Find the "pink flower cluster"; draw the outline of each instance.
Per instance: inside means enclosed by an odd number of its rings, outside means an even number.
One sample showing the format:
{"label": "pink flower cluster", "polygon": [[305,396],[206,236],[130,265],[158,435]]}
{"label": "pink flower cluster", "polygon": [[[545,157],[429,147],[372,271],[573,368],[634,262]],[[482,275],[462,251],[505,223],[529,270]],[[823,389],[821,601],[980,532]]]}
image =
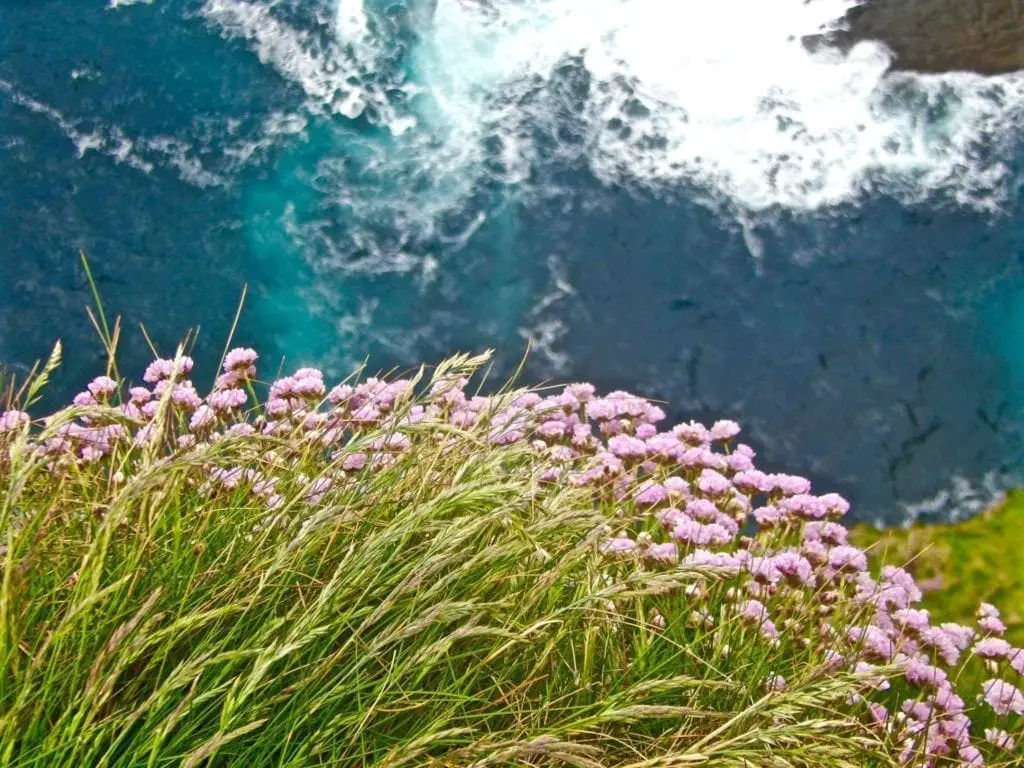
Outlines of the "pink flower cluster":
{"label": "pink flower cluster", "polygon": [[[647,400],[619,391],[601,397],[589,384],[572,384],[546,397],[535,392],[488,397],[466,394],[467,379],[449,376],[436,381],[424,395],[415,398],[412,381],[372,379],[328,388],[321,371],[307,367],[270,383],[265,403],[255,402],[257,353],[249,348],[229,351],[212,391],[202,397],[189,377],[194,364],[189,357],[153,361],[142,378],[150,387],[134,386],[121,398],[119,384],[106,376],[94,379],[74,401],[81,413],[52,431],[44,423],[37,446],[56,472],[96,464],[117,452],[120,467],[130,467],[132,454],[144,446],[172,452],[230,439],[263,440],[252,466],[208,466],[198,486],[206,495],[239,494],[277,513],[329,504],[333,494],[366,473],[393,467],[420,439],[451,440],[456,430],[476,430],[495,446],[520,445],[529,447],[540,488],[568,485],[591,494],[595,503],[612,510],[617,524],[597,546],[604,567],[701,571],[724,590],[726,611],[711,610],[708,587],[695,585],[685,593],[690,603],[685,621],[707,633],[740,631],[769,648],[818,646],[823,672],[855,674],[863,687],[850,702],[874,729],[892,739],[906,765],[984,765],[984,755],[1015,750],[1014,728],[988,727],[979,735],[971,719],[1024,716],[1024,696],[1018,686],[1024,671],[1024,652],[1003,639],[1006,628],[994,606],[981,605],[976,627],[933,623],[928,612],[917,607],[923,595],[908,572],[890,565],[872,577],[865,552],[850,545],[842,519],[850,505],[838,494],[815,495],[806,478],[757,470],[754,449],[737,441],[741,429],[731,420],[707,426],[692,422],[660,430],[666,413]],[[971,710],[957,691],[957,668],[972,661],[991,670]],[[18,410],[0,414],[0,447],[21,435],[29,417]],[[297,447],[304,458],[323,457],[316,474],[295,472]],[[767,690],[781,692],[794,685],[777,670],[763,682]],[[672,619],[658,613],[659,631],[672,631]],[[410,427],[444,423],[444,432]],[[902,671],[894,679],[882,667]]]}

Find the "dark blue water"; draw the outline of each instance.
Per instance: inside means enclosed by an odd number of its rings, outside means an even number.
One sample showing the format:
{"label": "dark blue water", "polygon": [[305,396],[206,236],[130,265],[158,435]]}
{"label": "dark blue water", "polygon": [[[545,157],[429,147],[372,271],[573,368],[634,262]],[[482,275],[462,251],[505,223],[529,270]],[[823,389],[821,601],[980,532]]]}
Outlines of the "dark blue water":
{"label": "dark blue water", "polygon": [[[903,520],[914,506],[928,518],[974,511],[1002,487],[1020,482],[1024,369],[1024,220],[1016,167],[1024,151],[1015,138],[972,148],[982,165],[1003,163],[1000,201],[991,207],[963,203],[953,185],[911,196],[868,168],[856,195],[810,211],[781,203],[750,211],[695,177],[657,186],[599,172],[591,161],[586,107],[604,87],[571,51],[546,77],[487,95],[492,106],[508,100],[514,124],[482,134],[477,172],[466,179],[443,158],[453,143],[435,121],[436,93],[406,87],[416,76],[415,40],[396,37],[370,73],[399,113],[419,116],[419,126],[396,136],[373,104],[347,118],[343,89],[310,97],[317,79],[288,71],[250,36],[211,16],[210,2],[169,0],[110,9],[105,0],[0,0],[0,359],[13,371],[47,355],[56,337],[65,343],[66,360],[50,396],[67,399],[100,367],[104,352],[84,313],[91,300],[78,252],[87,253],[108,313],[124,318],[120,356],[125,371],[139,371],[149,354],[140,324],[164,354],[191,329],[199,329],[194,356],[210,363],[218,358],[244,285],[250,291],[236,341],[260,347],[266,361],[322,365],[338,375],[367,358],[372,370],[439,359],[459,350],[499,349],[497,376],[511,372],[529,340],[528,376],[589,380],[666,400],[673,418],[734,418],[744,424],[766,467],[807,473],[819,488],[846,492],[861,519]],[[337,55],[330,2],[288,2],[266,7],[254,3],[253,29],[299,30],[312,63]],[[524,174],[510,157],[509,135],[528,142],[536,156]],[[945,120],[934,102],[921,105],[921,120]]]}

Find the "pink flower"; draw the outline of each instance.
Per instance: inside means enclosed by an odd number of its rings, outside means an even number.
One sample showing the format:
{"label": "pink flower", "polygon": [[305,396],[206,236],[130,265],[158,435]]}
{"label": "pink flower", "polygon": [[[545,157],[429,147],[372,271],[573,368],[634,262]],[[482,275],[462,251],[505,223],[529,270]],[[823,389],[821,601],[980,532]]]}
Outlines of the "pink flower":
{"label": "pink flower", "polygon": [[804,494],[809,494],[811,490],[811,482],[805,478],[797,476],[784,474],[774,474],[772,478],[775,490],[776,490],[787,496],[794,496]]}
{"label": "pink flower", "polygon": [[1001,618],[1001,613],[993,604],[982,602],[978,608],[977,615],[979,618],[990,617],[998,619]]}
{"label": "pink flower", "polygon": [[9,410],[4,412],[0,417],[0,434],[20,430],[22,427],[30,422],[30,418],[28,414],[22,411],[16,410]]}
{"label": "pink flower", "polygon": [[918,687],[937,687],[948,682],[948,676],[943,670],[919,658],[911,658],[904,667],[904,675],[908,682]]}
{"label": "pink flower", "polygon": [[213,409],[206,405],[201,405],[193,414],[190,420],[190,429],[194,432],[203,430],[215,423],[216,419],[216,414]]}
{"label": "pink flower", "polygon": [[[148,366],[143,377],[147,383],[154,384],[162,380],[170,378],[174,374],[175,368],[175,361],[168,359],[157,359]],[[187,356],[181,356],[178,367],[178,374],[187,376],[192,371],[194,363],[191,357]]]}
{"label": "pink flower", "polygon": [[1012,712],[1019,715],[1024,714],[1024,694],[1014,686],[1002,680],[996,679],[989,679],[982,684],[982,697],[998,715],[1004,716]]}
{"label": "pink flower", "polygon": [[770,691],[778,692],[786,690],[788,686],[786,679],[782,676],[776,673],[771,673],[768,677],[765,684],[766,688]]}
{"label": "pink flower", "polygon": [[626,435],[615,435],[608,440],[608,450],[617,457],[623,459],[637,459],[646,457],[647,447],[644,441],[634,437]]}
{"label": "pink flower", "polygon": [[207,398],[207,402],[212,409],[219,413],[223,413],[244,406],[248,399],[248,395],[244,390],[235,388],[223,389],[212,392]]}
{"label": "pink flower", "polygon": [[248,348],[234,348],[228,352],[224,360],[223,369],[225,373],[232,372],[243,372],[247,374],[250,367],[254,365],[259,356],[254,349]]}
{"label": "pink flower", "polygon": [[673,542],[657,544],[651,544],[644,553],[646,557],[658,563],[673,564],[678,561],[679,555],[677,545]]}
{"label": "pink flower", "polygon": [[150,400],[152,396],[152,392],[148,389],[144,387],[132,387],[129,391],[131,402],[140,406],[144,404]]}
{"label": "pink flower", "polygon": [[368,458],[365,453],[353,453],[345,456],[342,462],[341,468],[346,471],[357,471],[362,469],[366,466]]}
{"label": "pink flower", "polygon": [[978,621],[979,627],[985,632],[991,635],[1003,635],[1006,631],[1006,626],[998,617],[986,615]]}
{"label": "pink flower", "polygon": [[833,568],[839,571],[865,571],[867,568],[867,561],[864,552],[854,547],[846,546],[838,546],[829,550],[828,559],[829,565]]}
{"label": "pink flower", "polygon": [[710,430],[710,436],[712,441],[726,441],[734,437],[740,433],[741,429],[739,425],[734,421],[728,420],[719,420],[714,423]]}
{"label": "pink flower", "polygon": [[988,728],[984,731],[986,740],[993,745],[1002,750],[1009,752],[1014,751],[1016,743],[1013,737],[1004,730],[1000,729]]}
{"label": "pink flower", "polygon": [[729,480],[719,473],[711,469],[704,469],[701,473],[698,479],[697,484],[698,489],[702,492],[709,495],[721,495],[727,492],[731,486]]}
{"label": "pink flower", "polygon": [[972,650],[977,655],[986,659],[1003,659],[1008,658],[1013,649],[1009,642],[1001,638],[995,637],[986,637],[975,644]]}
{"label": "pink flower", "polygon": [[791,551],[777,553],[772,559],[773,567],[788,581],[794,585],[810,585],[813,581],[813,570],[809,561],[797,552]]}
{"label": "pink flower", "polygon": [[73,399],[73,405],[77,407],[90,407],[98,405],[98,401],[94,397],[91,392],[86,391],[77,394]]}
{"label": "pink flower", "polygon": [[616,555],[623,555],[630,554],[636,551],[637,547],[637,543],[632,539],[626,536],[619,536],[606,540],[599,545],[599,551],[605,554]]}
{"label": "pink flower", "polygon": [[894,624],[904,630],[918,634],[925,632],[930,626],[930,615],[927,610],[913,609],[900,609],[893,613]]}
{"label": "pink flower", "polygon": [[113,395],[117,390],[117,383],[111,378],[105,375],[94,378],[88,385],[87,388],[94,397],[101,400]]}
{"label": "pink flower", "polygon": [[663,485],[659,483],[647,483],[639,489],[634,498],[635,503],[639,506],[653,506],[661,503],[667,500],[668,495]]}
{"label": "pink flower", "polygon": [[847,545],[848,535],[848,529],[844,526],[835,522],[821,521],[812,521],[805,524],[802,538],[806,541],[821,541],[832,546]]}
{"label": "pink flower", "polygon": [[765,529],[769,529],[787,522],[790,518],[788,513],[776,506],[772,505],[767,505],[754,510],[753,515],[760,528]]}

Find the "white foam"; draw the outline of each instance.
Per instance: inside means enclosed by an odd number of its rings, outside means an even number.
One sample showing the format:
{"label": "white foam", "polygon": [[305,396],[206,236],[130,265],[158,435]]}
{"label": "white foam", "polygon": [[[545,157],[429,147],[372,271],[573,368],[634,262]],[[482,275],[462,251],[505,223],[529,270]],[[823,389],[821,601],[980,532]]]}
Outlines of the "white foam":
{"label": "white foam", "polygon": [[[370,105],[394,134],[431,134],[431,142],[410,140],[395,156],[380,158],[398,175],[411,173],[410,164],[445,177],[446,203],[454,204],[484,174],[482,142],[497,139],[505,156],[503,181],[521,182],[539,162],[582,153],[599,179],[655,189],[693,184],[740,211],[759,212],[779,207],[809,211],[847,202],[879,188],[903,200],[919,200],[938,192],[967,207],[998,208],[1012,187],[1008,169],[991,148],[1010,140],[1024,101],[1024,75],[886,75],[890,56],[880,44],[862,44],[845,56],[833,51],[810,53],[799,40],[835,23],[856,0],[717,0],[524,0],[487,3],[476,0],[439,0],[434,23],[421,31],[422,42],[414,52],[414,83],[375,77],[374,64],[388,41],[372,41],[362,0],[334,0],[335,44],[324,48],[310,35],[275,18],[271,4],[254,0],[206,0],[205,16],[224,31],[247,38],[259,57],[305,90],[311,107],[355,117]],[[553,85],[555,70],[572,56],[581,56],[592,82],[581,109],[582,139],[541,151],[530,135],[537,127],[554,131],[567,101]],[[388,97],[397,89],[409,96],[428,93],[431,107],[411,112]]]}

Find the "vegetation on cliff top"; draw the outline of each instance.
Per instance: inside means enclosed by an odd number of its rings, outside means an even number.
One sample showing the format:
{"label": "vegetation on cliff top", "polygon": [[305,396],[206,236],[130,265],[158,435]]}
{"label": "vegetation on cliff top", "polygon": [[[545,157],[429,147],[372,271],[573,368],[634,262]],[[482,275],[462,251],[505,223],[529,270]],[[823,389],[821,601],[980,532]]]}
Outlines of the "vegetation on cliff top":
{"label": "vegetation on cliff top", "polygon": [[969,622],[981,601],[1000,605],[1007,628],[1006,638],[1018,646],[1024,646],[1024,491],[1016,491],[978,516],[958,523],[918,525],[909,528],[880,531],[865,525],[855,526],[851,538],[857,545],[869,548],[869,554],[877,570],[885,564],[904,565],[922,587],[924,594],[922,604],[940,621]]}
{"label": "vegetation on cliff top", "polygon": [[[998,610],[985,604],[967,625],[932,622],[911,575],[891,565],[872,578],[863,551],[847,544],[846,501],[834,494],[814,495],[804,478],[758,471],[733,422],[659,429],[665,413],[647,400],[576,383],[554,392],[503,389],[487,397],[465,391],[487,358],[456,358],[406,379],[350,381],[329,388],[318,370],[306,368],[272,382],[261,401],[254,350],[228,352],[212,391],[200,395],[186,355],[155,361],[132,388],[109,366],[69,407],[35,422],[12,402],[0,416],[0,762],[7,766],[275,766],[687,766],[1013,765],[1022,728],[1024,653],[1005,641]],[[33,401],[59,359],[59,347],[49,365],[17,396],[20,404]]]}

